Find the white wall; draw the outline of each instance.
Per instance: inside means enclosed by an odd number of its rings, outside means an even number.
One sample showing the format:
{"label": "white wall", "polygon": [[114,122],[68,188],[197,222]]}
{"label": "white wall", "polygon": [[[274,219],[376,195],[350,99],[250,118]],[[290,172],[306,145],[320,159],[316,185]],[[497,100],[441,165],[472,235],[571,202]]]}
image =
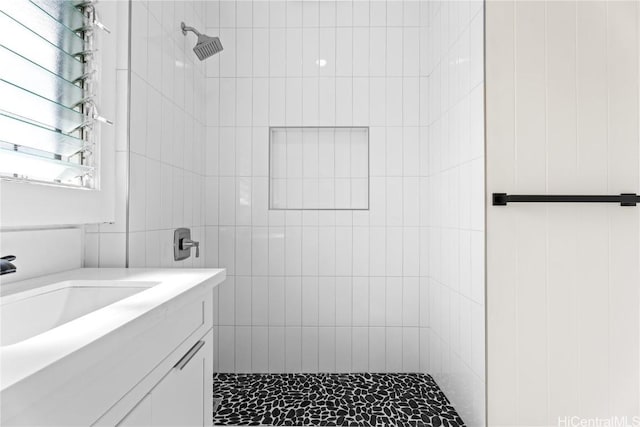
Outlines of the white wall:
{"label": "white wall", "polygon": [[[118,155],[118,187],[117,218],[114,224],[108,224],[89,229],[87,237],[87,265],[106,267],[124,266],[127,243],[127,213],[128,217],[129,267],[196,267],[203,266],[207,247],[204,241],[204,116],[205,108],[204,85],[204,63],[200,62],[192,51],[197,39],[191,32],[185,37],[180,30],[180,21],[203,29],[204,3],[197,1],[132,1],[131,60],[129,71],[127,37],[123,38],[120,48],[124,53],[119,69],[117,95],[120,101],[119,123],[130,121],[128,133],[126,125],[119,128],[119,140],[124,142],[120,145]],[[189,259],[179,262],[173,261],[173,229],[188,226],[192,231],[192,239],[201,241],[201,258],[195,258],[195,250]],[[121,18],[126,21],[128,14],[128,2],[119,2]],[[130,116],[127,102],[128,89],[131,97]],[[129,202],[127,211],[127,191],[129,191]]]}
{"label": "white wall", "polygon": [[[558,417],[573,416],[589,419],[640,415],[638,284],[639,280],[638,209],[602,204],[569,205],[515,204],[504,207],[487,207],[488,423],[492,426],[558,425]],[[568,194],[614,194],[639,191],[638,103],[639,9],[637,2],[581,2],[495,1],[486,4],[487,198],[492,192]]]}
{"label": "white wall", "polygon": [[427,141],[427,173],[421,184],[428,187],[421,203],[428,221],[428,248],[421,248],[421,255],[428,261],[429,301],[429,373],[433,375],[468,426],[484,425],[485,421],[484,241],[484,159],[483,10],[481,3],[451,2],[430,3],[427,38],[429,88],[427,113],[429,129]]}

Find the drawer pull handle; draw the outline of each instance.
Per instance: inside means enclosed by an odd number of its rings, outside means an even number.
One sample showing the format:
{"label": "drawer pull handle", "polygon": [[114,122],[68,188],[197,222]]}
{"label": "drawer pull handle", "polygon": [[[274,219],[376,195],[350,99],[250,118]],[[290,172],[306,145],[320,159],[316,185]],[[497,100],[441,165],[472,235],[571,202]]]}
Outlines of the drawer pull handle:
{"label": "drawer pull handle", "polygon": [[200,349],[204,346],[205,342],[203,341],[199,341],[175,364],[174,368],[181,370],[187,365]]}

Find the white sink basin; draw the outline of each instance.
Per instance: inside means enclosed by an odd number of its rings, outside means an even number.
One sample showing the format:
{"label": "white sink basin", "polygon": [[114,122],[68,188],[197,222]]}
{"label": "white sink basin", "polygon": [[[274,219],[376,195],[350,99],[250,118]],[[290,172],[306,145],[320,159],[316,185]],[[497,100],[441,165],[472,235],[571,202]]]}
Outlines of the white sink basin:
{"label": "white sink basin", "polygon": [[43,333],[142,291],[157,284],[159,282],[143,281],[76,280],[63,281],[45,287],[12,295],[0,301],[0,346],[4,346],[14,344]]}

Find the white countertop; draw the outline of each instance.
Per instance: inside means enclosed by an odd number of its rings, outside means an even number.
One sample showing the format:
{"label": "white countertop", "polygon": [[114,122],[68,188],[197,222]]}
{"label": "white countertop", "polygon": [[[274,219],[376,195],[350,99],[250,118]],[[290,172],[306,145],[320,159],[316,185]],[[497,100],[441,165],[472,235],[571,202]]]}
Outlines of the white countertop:
{"label": "white countertop", "polygon": [[[0,304],[5,303],[21,295],[33,292],[41,292],[44,287],[55,289],[57,283],[70,280],[118,280],[113,286],[125,286],[128,281],[158,282],[158,284],[143,291],[50,330],[17,343],[0,347],[0,390],[4,390],[39,371],[74,353],[136,319],[151,312],[161,312],[172,299],[199,286],[216,286],[226,278],[225,269],[150,269],[99,268],[95,269],[78,269],[13,283],[1,286]],[[154,321],[153,317],[148,317],[150,322]]]}

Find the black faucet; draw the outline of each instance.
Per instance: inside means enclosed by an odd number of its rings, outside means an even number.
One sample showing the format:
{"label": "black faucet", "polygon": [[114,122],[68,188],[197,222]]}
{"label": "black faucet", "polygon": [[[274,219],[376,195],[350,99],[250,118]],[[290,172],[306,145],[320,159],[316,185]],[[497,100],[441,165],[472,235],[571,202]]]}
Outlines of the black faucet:
{"label": "black faucet", "polygon": [[15,273],[17,269],[15,265],[11,263],[17,258],[13,255],[9,255],[7,256],[0,257],[0,275],[8,274],[11,273]]}

